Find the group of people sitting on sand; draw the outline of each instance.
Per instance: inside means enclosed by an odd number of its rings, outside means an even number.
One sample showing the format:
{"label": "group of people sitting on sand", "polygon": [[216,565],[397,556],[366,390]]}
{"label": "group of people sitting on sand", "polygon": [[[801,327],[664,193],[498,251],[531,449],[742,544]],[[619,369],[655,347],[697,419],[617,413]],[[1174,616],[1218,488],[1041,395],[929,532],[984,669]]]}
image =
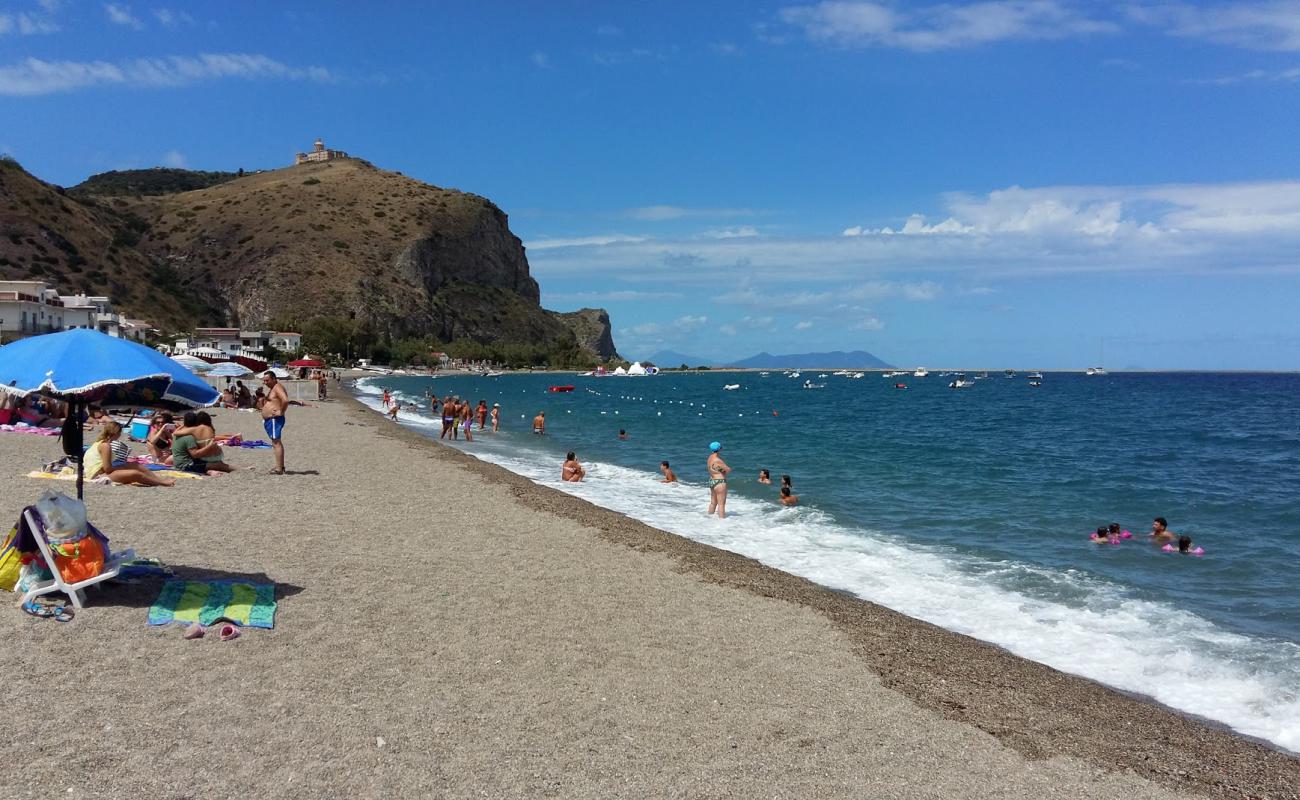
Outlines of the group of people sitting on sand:
{"label": "group of people sitting on sand", "polygon": [[[1205,552],[1202,547],[1194,547],[1190,536],[1180,536],[1169,530],[1167,520],[1163,517],[1155,517],[1152,523],[1149,539],[1156,544],[1163,545],[1162,550],[1166,552],[1176,552],[1184,554],[1201,555]],[[1113,522],[1105,526],[1100,526],[1088,537],[1092,543],[1117,545],[1127,539],[1131,539],[1133,534],[1116,523]]]}
{"label": "group of people sitting on sand", "polygon": [[[162,412],[152,417],[146,443],[154,463],[174,470],[198,474],[215,475],[232,471],[226,462],[210,415],[204,411],[187,411],[178,426],[170,413]],[[129,447],[122,440],[122,425],[115,420],[109,419],[101,423],[95,441],[87,450],[83,462],[85,478],[91,480],[103,476],[116,483],[152,486],[173,486],[175,480],[157,475],[145,462],[130,460]]]}
{"label": "group of people sitting on sand", "polygon": [[247,409],[260,407],[259,401],[263,400],[264,390],[259,387],[255,392],[251,392],[241,379],[232,383],[227,378],[227,383],[221,394],[220,405],[225,408]]}

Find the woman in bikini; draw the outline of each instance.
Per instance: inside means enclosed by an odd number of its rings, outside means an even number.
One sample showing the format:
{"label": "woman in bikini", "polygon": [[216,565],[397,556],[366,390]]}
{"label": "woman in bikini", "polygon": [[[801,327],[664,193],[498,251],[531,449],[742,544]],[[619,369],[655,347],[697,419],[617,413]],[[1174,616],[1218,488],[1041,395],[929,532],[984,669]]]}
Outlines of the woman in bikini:
{"label": "woman in bikini", "polygon": [[717,516],[721,519],[725,518],[725,511],[727,495],[727,476],[731,469],[720,456],[721,443],[715,441],[710,444],[710,454],[706,464],[709,476],[708,484],[710,489],[710,502],[706,515],[712,515],[716,509]]}
{"label": "woman in bikini", "polygon": [[129,454],[129,448],[119,441],[122,429],[119,423],[110,420],[103,425],[94,444],[86,451],[83,463],[84,475],[86,479],[93,479],[102,475],[119,484],[134,484],[148,486],[174,486],[174,480],[159,477],[142,465],[126,461]]}

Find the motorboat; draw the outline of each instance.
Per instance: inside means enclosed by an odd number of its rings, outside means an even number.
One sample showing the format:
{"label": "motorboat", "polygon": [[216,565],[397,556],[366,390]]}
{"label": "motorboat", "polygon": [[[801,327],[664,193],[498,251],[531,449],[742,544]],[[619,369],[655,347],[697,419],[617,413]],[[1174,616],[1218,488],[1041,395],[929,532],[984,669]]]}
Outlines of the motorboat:
{"label": "motorboat", "polygon": [[1088,376],[1103,376],[1107,374],[1106,370],[1102,367],[1090,367],[1084,372]]}
{"label": "motorboat", "polygon": [[1032,380],[1029,382],[1029,386],[1037,388],[1042,386],[1042,381],[1036,380]]}
{"label": "motorboat", "polygon": [[[506,373],[499,371],[490,371],[485,374],[485,377],[499,377],[504,375]],[[587,373],[585,374],[589,375],[592,373]]]}
{"label": "motorboat", "polygon": [[896,390],[904,390],[908,388],[906,384],[901,382],[893,384]]}
{"label": "motorboat", "polygon": [[726,384],[721,388],[728,391],[737,390],[741,388],[741,384]]}
{"label": "motorboat", "polygon": [[1012,378],[1016,377],[1016,370],[1008,369],[1003,372],[1006,378]]}
{"label": "motorboat", "polygon": [[793,371],[788,373],[788,377],[793,378],[797,378],[801,377],[801,373],[797,371]]}
{"label": "motorboat", "polygon": [[764,371],[759,373],[759,376],[764,378],[770,376],[770,372]]}
{"label": "motorboat", "polygon": [[954,389],[965,388],[969,388],[975,385],[974,380],[967,380],[964,373],[956,373],[955,379],[948,384],[948,388]]}
{"label": "motorboat", "polygon": [[853,379],[861,379],[865,377],[865,373],[861,372],[857,372],[847,376]]}
{"label": "motorboat", "polygon": [[1027,373],[1026,377],[1030,380],[1037,380],[1041,381],[1043,377],[1042,373],[1037,371]]}
{"label": "motorboat", "polygon": [[825,384],[821,383],[815,383],[810,380],[805,380],[802,388],[809,389],[821,389],[825,387]]}
{"label": "motorboat", "polygon": [[916,369],[913,373],[913,377],[919,378],[923,378],[929,376],[929,372],[926,368],[922,367]]}
{"label": "motorboat", "polygon": [[574,391],[575,387],[572,385],[558,385],[554,386],[550,386],[548,391],[554,393],[565,393]]}

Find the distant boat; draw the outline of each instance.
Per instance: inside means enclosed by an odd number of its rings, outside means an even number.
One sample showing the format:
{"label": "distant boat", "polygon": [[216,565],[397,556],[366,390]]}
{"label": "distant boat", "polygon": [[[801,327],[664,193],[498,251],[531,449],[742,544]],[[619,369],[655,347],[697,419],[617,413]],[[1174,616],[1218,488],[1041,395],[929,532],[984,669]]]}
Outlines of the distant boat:
{"label": "distant boat", "polygon": [[990,377],[988,372],[985,371],[976,376],[976,380],[982,379],[986,379]]}
{"label": "distant boat", "polygon": [[972,387],[975,385],[973,380],[968,380],[963,373],[957,373],[956,379],[949,383],[947,387],[951,389],[968,388]]}
{"label": "distant boat", "polygon": [[1004,371],[1005,377],[1010,378],[1015,378],[1016,374],[1015,370],[1009,369]]}
{"label": "distant boat", "polygon": [[580,377],[587,377],[594,376],[596,372],[592,371],[588,371],[579,374]]}
{"label": "distant boat", "polygon": [[759,373],[760,377],[769,377],[770,373],[766,371],[764,371]]}
{"label": "distant boat", "polygon": [[819,383],[814,383],[810,380],[805,380],[802,388],[809,389],[821,389],[825,387],[825,384]]}
{"label": "distant boat", "polygon": [[861,379],[865,377],[865,373],[860,372],[856,372],[849,376],[850,378],[857,379]]}
{"label": "distant boat", "polygon": [[[499,371],[490,371],[485,374],[485,377],[498,377],[503,375],[506,373]],[[592,373],[585,373],[586,375],[590,375]]]}
{"label": "distant boat", "polygon": [[549,387],[549,391],[553,393],[565,393],[574,391],[575,387],[571,385],[558,385]]}
{"label": "distant boat", "polygon": [[1090,367],[1084,372],[1088,376],[1103,376],[1108,374],[1105,369],[1101,367]]}
{"label": "distant boat", "polygon": [[797,371],[794,371],[787,374],[788,377],[793,378],[797,378],[801,377],[801,373]]}
{"label": "distant boat", "polygon": [[[1107,374],[1103,366],[1088,367],[1084,375],[1091,376],[1103,376]],[[1104,338],[1099,341],[1099,355],[1098,364],[1104,364]]]}
{"label": "distant boat", "polygon": [[733,390],[737,390],[741,388],[741,384],[725,384],[722,388],[729,391]]}
{"label": "distant boat", "polygon": [[1033,380],[1029,382],[1029,386],[1037,388],[1042,386],[1042,382],[1038,380]]}
{"label": "distant boat", "polygon": [[1026,377],[1030,380],[1042,380],[1043,376],[1041,372],[1035,371],[1027,374]]}
{"label": "distant boat", "polygon": [[920,378],[926,377],[929,375],[929,371],[925,367],[921,367],[916,369],[913,373],[913,377]]}
{"label": "distant boat", "polygon": [[894,386],[895,389],[906,389],[908,388],[906,384],[904,383],[895,383]]}

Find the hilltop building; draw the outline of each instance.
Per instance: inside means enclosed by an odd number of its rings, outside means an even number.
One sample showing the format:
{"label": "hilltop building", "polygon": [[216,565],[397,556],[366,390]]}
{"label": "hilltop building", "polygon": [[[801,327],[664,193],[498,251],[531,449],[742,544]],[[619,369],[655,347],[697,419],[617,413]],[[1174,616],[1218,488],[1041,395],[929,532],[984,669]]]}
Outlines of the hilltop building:
{"label": "hilltop building", "polygon": [[11,339],[78,328],[97,330],[115,337],[143,341],[152,329],[148,322],[140,320],[127,320],[114,311],[110,298],[80,294],[65,296],[43,281],[0,281],[0,337]]}
{"label": "hilltop building", "polygon": [[314,143],[313,150],[307,153],[296,153],[294,164],[297,165],[308,163],[326,162],[331,160],[349,158],[348,154],[344,151],[332,150],[326,149],[322,138],[317,138]]}

